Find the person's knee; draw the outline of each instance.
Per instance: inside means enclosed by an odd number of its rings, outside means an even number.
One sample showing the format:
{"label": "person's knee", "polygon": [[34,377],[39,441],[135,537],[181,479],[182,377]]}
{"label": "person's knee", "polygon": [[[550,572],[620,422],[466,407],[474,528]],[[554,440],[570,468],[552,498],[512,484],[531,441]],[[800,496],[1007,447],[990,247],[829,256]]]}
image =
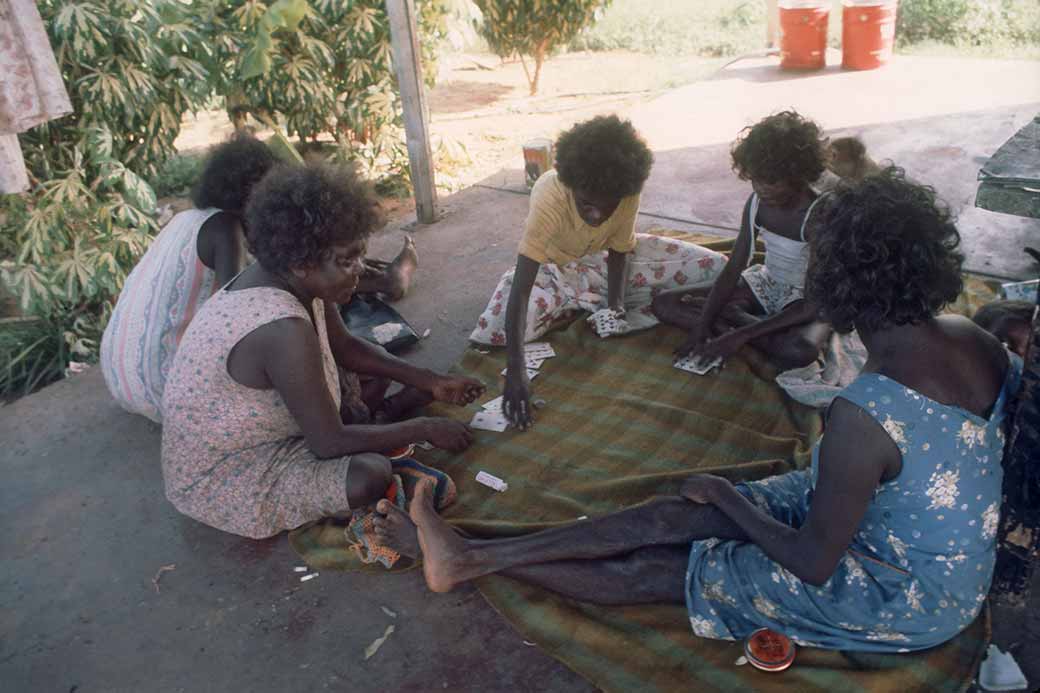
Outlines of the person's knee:
{"label": "person's knee", "polygon": [[648,529],[653,533],[648,536],[659,536],[673,532],[687,523],[690,510],[690,501],[678,496],[668,496],[653,499],[647,506],[649,510],[648,517],[653,525]]}
{"label": "person's knee", "polygon": [[680,299],[680,295],[670,292],[660,292],[651,299],[650,310],[659,321],[666,322],[673,316]]}
{"label": "person's knee", "polygon": [[774,362],[784,370],[803,367],[815,362],[820,352],[820,346],[812,340],[803,336],[797,336],[785,341],[774,355]]}
{"label": "person's knee", "polygon": [[347,476],[347,490],[348,500],[351,508],[362,507],[373,503],[384,496],[392,480],[392,470],[390,460],[385,456],[375,453],[363,453],[352,456]]}

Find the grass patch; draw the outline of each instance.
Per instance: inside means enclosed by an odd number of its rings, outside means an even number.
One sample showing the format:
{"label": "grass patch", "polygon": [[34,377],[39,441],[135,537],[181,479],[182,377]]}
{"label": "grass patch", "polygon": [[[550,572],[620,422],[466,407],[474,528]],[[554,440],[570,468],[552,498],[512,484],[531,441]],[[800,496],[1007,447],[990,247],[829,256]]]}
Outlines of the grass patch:
{"label": "grass patch", "polygon": [[[626,50],[645,54],[715,58],[729,58],[763,50],[766,45],[766,3],[762,0],[654,0],[613,0],[596,24],[582,32],[570,45],[571,50]],[[988,58],[1040,59],[1040,3],[1035,0],[902,0],[897,52],[904,54]],[[841,48],[842,4],[840,0],[831,0],[828,43],[832,48]]]}

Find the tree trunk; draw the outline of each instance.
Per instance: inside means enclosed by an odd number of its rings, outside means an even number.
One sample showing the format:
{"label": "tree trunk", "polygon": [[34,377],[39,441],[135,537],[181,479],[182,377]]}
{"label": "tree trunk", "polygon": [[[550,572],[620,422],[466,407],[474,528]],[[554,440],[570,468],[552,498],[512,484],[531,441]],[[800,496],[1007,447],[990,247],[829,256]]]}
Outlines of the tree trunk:
{"label": "tree trunk", "polygon": [[533,80],[530,83],[530,95],[533,96],[537,94],[541,69],[545,58],[546,50],[546,44],[544,40],[536,46],[534,56],[535,64]]}

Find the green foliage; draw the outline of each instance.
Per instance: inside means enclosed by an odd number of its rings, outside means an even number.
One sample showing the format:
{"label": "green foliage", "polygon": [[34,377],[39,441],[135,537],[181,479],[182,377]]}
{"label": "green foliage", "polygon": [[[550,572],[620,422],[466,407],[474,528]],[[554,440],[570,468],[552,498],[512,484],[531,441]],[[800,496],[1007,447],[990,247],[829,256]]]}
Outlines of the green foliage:
{"label": "green foliage", "polygon": [[901,0],[897,23],[897,39],[901,46],[929,42],[968,47],[1003,45],[1010,47],[1022,47],[1035,46],[1040,40],[1040,4],[1035,0]]}
{"label": "green foliage", "polygon": [[530,55],[535,63],[533,75],[524,65],[532,95],[536,94],[541,68],[546,56],[556,48],[567,44],[581,31],[592,24],[600,12],[609,4],[610,0],[475,0],[484,17],[481,32],[492,50],[501,57]]}
{"label": "green foliage", "polygon": [[166,160],[159,168],[155,176],[147,180],[158,198],[173,196],[186,196],[200,175],[203,167],[204,157],[196,154],[178,154]]}
{"label": "green foliage", "polygon": [[0,401],[23,396],[62,377],[71,361],[90,363],[95,361],[101,335],[101,322],[88,314],[70,314],[49,319],[31,318],[0,319]]}
{"label": "green foliage", "polygon": [[[407,157],[401,125],[401,110],[391,58],[390,33],[383,0],[310,0],[278,0],[269,7],[260,0],[211,0],[206,18],[214,48],[213,74],[216,92],[225,97],[234,118],[248,111],[261,121],[273,125],[281,118],[289,135],[314,140],[325,133],[340,143],[342,158],[360,161],[371,175],[378,166],[398,172]],[[436,48],[450,33],[451,6],[459,0],[416,0],[424,74],[430,84],[436,73]]]}
{"label": "green foliage", "polygon": [[65,364],[57,362],[75,352],[81,360],[91,360],[110,305],[128,273],[147,246],[156,229],[153,217],[157,197],[145,178],[154,177],[172,152],[184,112],[200,104],[206,93],[207,71],[192,51],[205,43],[191,7],[176,0],[83,0],[79,2],[40,0],[38,4],[75,112],[19,136],[33,187],[27,194],[0,198],[0,278],[17,299],[23,314],[35,319],[39,332],[4,334],[4,340],[37,345],[31,352],[15,360],[25,349],[6,354],[24,369],[15,374],[9,367],[1,390],[11,390],[10,382],[37,384],[59,375]]}

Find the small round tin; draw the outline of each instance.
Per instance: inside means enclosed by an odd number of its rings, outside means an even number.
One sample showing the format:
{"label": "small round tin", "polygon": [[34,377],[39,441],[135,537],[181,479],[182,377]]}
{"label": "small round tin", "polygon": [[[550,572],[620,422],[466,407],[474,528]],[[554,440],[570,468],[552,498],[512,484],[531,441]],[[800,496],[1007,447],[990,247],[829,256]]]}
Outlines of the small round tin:
{"label": "small round tin", "polygon": [[760,670],[774,672],[786,670],[793,663],[795,656],[795,646],[789,637],[766,628],[762,628],[753,632],[746,640],[744,648],[746,657],[751,664]]}

